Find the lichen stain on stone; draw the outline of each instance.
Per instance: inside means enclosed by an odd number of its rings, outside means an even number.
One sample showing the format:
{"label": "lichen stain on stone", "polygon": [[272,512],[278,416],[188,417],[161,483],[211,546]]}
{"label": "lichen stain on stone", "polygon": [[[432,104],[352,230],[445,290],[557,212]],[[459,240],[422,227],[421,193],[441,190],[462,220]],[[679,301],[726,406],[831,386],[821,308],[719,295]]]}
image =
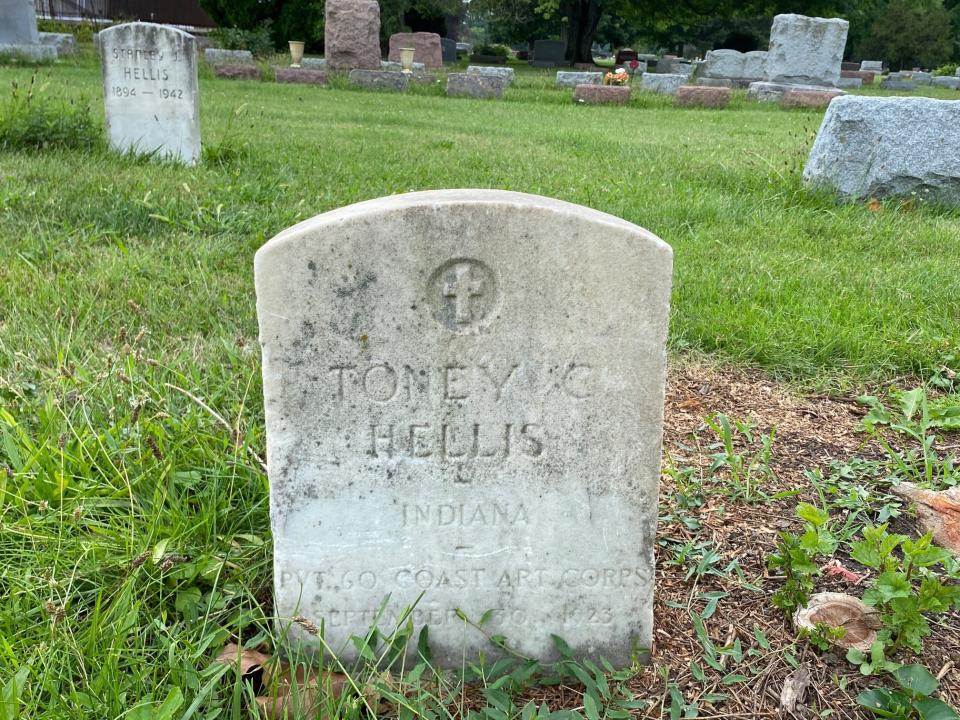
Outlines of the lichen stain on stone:
{"label": "lichen stain on stone", "polygon": [[356,279],[354,285],[345,285],[338,287],[334,287],[334,292],[338,298],[349,298],[354,296],[367,290],[371,284],[377,281],[377,275],[371,272],[367,272],[361,276],[359,272],[355,274]]}

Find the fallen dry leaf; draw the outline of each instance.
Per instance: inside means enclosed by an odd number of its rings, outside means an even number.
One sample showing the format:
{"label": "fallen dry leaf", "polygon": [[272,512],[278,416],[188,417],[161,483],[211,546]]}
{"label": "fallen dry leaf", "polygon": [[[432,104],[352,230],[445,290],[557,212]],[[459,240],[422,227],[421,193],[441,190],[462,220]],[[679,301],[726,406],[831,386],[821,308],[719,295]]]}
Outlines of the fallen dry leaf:
{"label": "fallen dry leaf", "polygon": [[960,553],[960,486],[955,486],[947,490],[938,492],[924,489],[912,483],[904,482],[891,488],[891,492],[916,504],[920,523],[926,532],[932,532],[934,541],[939,545],[956,553]]}
{"label": "fallen dry leaf", "polygon": [[882,209],[882,205],[878,199],[872,197],[868,203],[868,209],[872,212],[877,212]]}
{"label": "fallen dry leaf", "polygon": [[270,656],[256,650],[241,648],[235,643],[230,643],[225,646],[214,662],[229,665],[237,665],[242,677],[247,677],[263,669],[271,660]]}
{"label": "fallen dry leaf", "polygon": [[795,714],[798,703],[802,703],[807,689],[811,681],[811,673],[805,666],[801,666],[787,677],[780,695],[780,704],[782,709],[789,714]]}

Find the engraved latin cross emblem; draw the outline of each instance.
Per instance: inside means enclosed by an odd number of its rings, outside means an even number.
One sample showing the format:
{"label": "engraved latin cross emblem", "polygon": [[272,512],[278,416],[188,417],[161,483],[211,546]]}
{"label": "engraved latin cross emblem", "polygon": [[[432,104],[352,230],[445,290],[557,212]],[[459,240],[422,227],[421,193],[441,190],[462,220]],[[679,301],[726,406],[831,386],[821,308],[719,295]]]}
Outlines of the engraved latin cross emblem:
{"label": "engraved latin cross emblem", "polygon": [[464,325],[472,323],[474,319],[473,307],[475,298],[479,298],[483,296],[485,289],[485,285],[482,279],[475,276],[472,265],[463,263],[454,267],[455,279],[451,282],[444,282],[442,289],[443,297],[453,300],[455,312],[455,320],[458,325]]}

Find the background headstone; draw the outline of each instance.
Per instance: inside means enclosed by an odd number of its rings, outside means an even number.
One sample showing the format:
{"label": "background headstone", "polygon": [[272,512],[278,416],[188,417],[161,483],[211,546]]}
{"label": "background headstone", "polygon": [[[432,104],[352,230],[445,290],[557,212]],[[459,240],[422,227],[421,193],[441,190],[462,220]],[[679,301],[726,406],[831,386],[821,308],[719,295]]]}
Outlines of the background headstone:
{"label": "background headstone", "polygon": [[204,58],[207,63],[211,65],[236,64],[249,64],[253,63],[253,56],[251,52],[247,50],[232,50],[217,48],[206,48],[204,51]]}
{"label": "background headstone", "polygon": [[533,58],[530,62],[531,65],[537,67],[549,67],[562,66],[567,64],[565,57],[566,43],[559,40],[536,40],[534,44]]}
{"label": "background headstone", "polygon": [[826,19],[793,14],[780,14],[774,18],[771,30],[766,69],[765,80],[771,82],[819,85],[833,85],[840,76],[841,65],[849,26],[848,21],[835,18]]}
{"label": "background headstone", "polygon": [[325,0],[325,58],[327,62],[327,69],[331,71],[348,71],[354,69],[379,70],[381,61],[379,41],[380,21],[380,10],[377,0]]}
{"label": "background headstone", "polygon": [[400,62],[400,48],[406,47],[415,48],[414,60],[423,64],[427,68],[437,69],[443,66],[441,39],[438,34],[426,32],[416,32],[412,33],[395,33],[389,37],[389,51],[388,60],[392,62]]}
{"label": "background headstone", "polygon": [[647,72],[642,74],[641,81],[641,90],[670,95],[675,94],[678,88],[688,82],[688,76],[680,74],[664,74]]}
{"label": "background headstone", "polygon": [[846,96],[832,100],[827,110],[803,173],[804,181],[813,186],[831,188],[844,198],[859,199],[904,196],[933,200],[952,205],[960,205],[960,102],[920,98]]}
{"label": "background headstone", "polygon": [[33,0],[0,0],[0,45],[30,45],[39,43],[39,38],[35,8]]}
{"label": "background headstone", "polygon": [[100,50],[103,76],[107,133],[110,146],[119,151],[155,154],[193,164],[199,159],[201,147],[198,104],[197,53],[193,36],[179,29],[151,23],[137,22],[110,27],[100,32]]}
{"label": "background headstone", "polygon": [[559,88],[570,88],[575,87],[580,84],[589,85],[602,85],[604,74],[603,72],[567,71],[558,71],[556,75],[555,86]]}
{"label": "background headstone", "polygon": [[652,599],[671,260],[671,248],[641,227],[604,213],[547,198],[501,191],[451,190],[392,196],[335,210],[285,230],[259,250],[254,263],[262,350],[276,600],[275,613],[291,641],[316,647],[318,640],[288,619],[299,613],[326,629],[326,642],[348,662],[357,656],[350,635],[365,635],[387,595],[392,595],[379,627],[389,632],[401,610],[425,593],[411,615],[416,628],[428,623],[433,661],[456,667],[490,647],[489,640],[457,617],[457,607],[475,622],[492,609],[485,632],[504,635],[518,652],[543,659],[556,657],[550,633],[563,637],[578,655],[602,656],[618,665],[629,664],[634,644],[649,648],[652,637]]}
{"label": "background headstone", "polygon": [[882,61],[862,60],[859,70],[866,72],[883,73],[883,65]]}
{"label": "background headstone", "polygon": [[441,38],[440,43],[441,41],[442,60],[444,64],[452,64],[457,62],[457,42],[450,38]]}
{"label": "background headstone", "polygon": [[385,70],[368,70],[356,69],[350,71],[348,78],[350,85],[371,89],[402,92],[408,90],[410,75],[400,72]]}
{"label": "background headstone", "polygon": [[469,73],[452,73],[447,76],[446,92],[448,96],[466,96],[478,98],[502,98],[505,87],[511,82],[507,77],[500,77],[492,75]]}
{"label": "background headstone", "polygon": [[76,40],[73,34],[69,33],[54,33],[40,32],[38,36],[40,44],[54,47],[58,56],[71,56],[76,54],[77,47]]}
{"label": "background headstone", "polygon": [[478,75],[499,78],[505,80],[507,85],[512,84],[514,77],[514,69],[510,67],[498,66],[487,66],[471,65],[466,68],[466,73],[472,75]]}

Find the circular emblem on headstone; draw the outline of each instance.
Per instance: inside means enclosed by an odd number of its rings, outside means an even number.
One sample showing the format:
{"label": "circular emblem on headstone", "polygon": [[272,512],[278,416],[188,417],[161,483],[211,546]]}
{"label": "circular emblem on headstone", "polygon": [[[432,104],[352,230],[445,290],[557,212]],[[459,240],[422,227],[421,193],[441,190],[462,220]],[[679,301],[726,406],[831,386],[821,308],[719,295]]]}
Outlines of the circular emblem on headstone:
{"label": "circular emblem on headstone", "polygon": [[490,267],[476,259],[458,258],[445,262],[432,273],[427,290],[434,317],[441,325],[452,332],[464,334],[475,332],[487,321],[497,305],[499,294],[497,279]]}

